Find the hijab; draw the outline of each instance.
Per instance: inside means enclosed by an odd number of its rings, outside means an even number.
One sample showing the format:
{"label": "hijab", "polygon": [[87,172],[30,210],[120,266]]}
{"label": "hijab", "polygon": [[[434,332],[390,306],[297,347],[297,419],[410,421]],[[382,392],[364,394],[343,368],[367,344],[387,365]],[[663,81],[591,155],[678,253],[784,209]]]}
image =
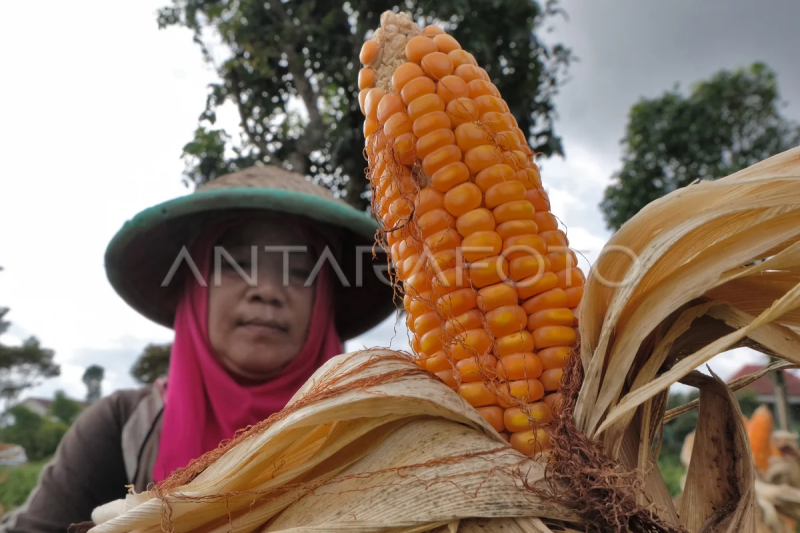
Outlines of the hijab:
{"label": "hijab", "polygon": [[[333,274],[327,262],[316,277],[314,302],[307,338],[300,352],[280,373],[266,382],[249,384],[228,373],[221,364],[209,339],[208,316],[209,290],[190,275],[177,307],[174,325],[175,337],[171,352],[163,417],[158,453],[153,472],[154,481],[160,482],[177,469],[187,466],[190,461],[217,447],[222,441],[233,437],[236,431],[259,422],[282,409],[296,392],[323,363],[345,351],[335,327],[333,299]],[[209,280],[213,247],[223,233],[235,222],[217,227],[200,238],[193,248],[191,256],[204,280]],[[303,227],[303,233],[318,257],[326,243],[315,233]]]}

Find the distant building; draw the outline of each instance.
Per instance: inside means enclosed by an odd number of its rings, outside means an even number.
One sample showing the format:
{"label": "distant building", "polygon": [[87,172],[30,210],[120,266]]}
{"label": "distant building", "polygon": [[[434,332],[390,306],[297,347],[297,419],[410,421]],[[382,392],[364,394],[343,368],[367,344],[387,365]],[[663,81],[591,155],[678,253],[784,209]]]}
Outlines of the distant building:
{"label": "distant building", "polygon": [[[31,397],[26,399],[19,404],[42,417],[48,417],[50,412],[50,408],[53,402],[52,399]],[[82,401],[76,401],[84,409],[90,405],[88,402]]]}
{"label": "distant building", "polygon": [[27,458],[24,450],[20,445],[12,444],[0,443],[0,466],[6,466],[15,467],[27,463]]}
{"label": "distant building", "polygon": [[52,401],[51,399],[37,398],[28,398],[19,404],[23,406],[42,417],[44,417],[48,415]]}
{"label": "distant building", "polygon": [[[775,402],[775,388],[772,374],[768,374],[763,376],[741,390],[743,391],[750,390],[754,392],[759,402],[766,404],[774,408]],[[800,406],[800,379],[796,375],[784,370],[782,373],[784,377],[787,404],[795,406]],[[745,365],[727,381],[730,382],[737,379],[756,372],[762,369],[764,365]]]}

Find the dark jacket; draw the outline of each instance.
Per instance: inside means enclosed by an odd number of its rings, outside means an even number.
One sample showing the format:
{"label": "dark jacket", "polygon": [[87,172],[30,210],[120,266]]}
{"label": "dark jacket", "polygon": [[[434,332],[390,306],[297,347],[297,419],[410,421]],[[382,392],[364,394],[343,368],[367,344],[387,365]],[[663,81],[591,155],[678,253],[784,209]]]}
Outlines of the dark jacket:
{"label": "dark jacket", "polygon": [[160,434],[163,405],[161,393],[156,385],[139,390],[119,391],[94,403],[82,413],[63,438],[52,460],[43,469],[37,484],[23,506],[4,516],[0,525],[0,533],[64,533],[71,524],[90,521],[92,511],[98,506],[127,496],[130,485],[137,492],[144,492],[152,481],[152,470],[155,462]]}

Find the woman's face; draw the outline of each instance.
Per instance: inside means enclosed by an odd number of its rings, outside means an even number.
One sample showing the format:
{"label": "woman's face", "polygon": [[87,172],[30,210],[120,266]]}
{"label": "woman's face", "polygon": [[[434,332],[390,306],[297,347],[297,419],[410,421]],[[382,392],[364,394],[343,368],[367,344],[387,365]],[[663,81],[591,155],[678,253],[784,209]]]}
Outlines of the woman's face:
{"label": "woman's face", "polygon": [[[209,310],[208,323],[210,340],[222,363],[230,372],[250,380],[266,380],[286,366],[301,350],[307,337],[314,301],[314,285],[304,287],[315,265],[310,252],[265,251],[265,247],[308,246],[301,233],[287,224],[281,224],[276,221],[258,221],[236,227],[225,233],[217,244],[240,266],[244,274],[240,274],[223,253],[216,253],[217,260],[212,256],[212,272],[219,272],[218,277],[212,276],[209,285]],[[256,251],[255,278],[253,278],[253,246]],[[284,265],[284,255],[288,256],[288,265]]]}

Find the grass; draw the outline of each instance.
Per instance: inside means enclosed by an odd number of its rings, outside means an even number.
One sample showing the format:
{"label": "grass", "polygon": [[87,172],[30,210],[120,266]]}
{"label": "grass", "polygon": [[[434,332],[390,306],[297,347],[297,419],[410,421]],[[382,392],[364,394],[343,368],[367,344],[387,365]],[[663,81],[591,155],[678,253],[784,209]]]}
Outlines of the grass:
{"label": "grass", "polygon": [[47,461],[28,463],[14,468],[0,467],[0,515],[7,511],[24,504],[29,494],[36,484],[40,473]]}

